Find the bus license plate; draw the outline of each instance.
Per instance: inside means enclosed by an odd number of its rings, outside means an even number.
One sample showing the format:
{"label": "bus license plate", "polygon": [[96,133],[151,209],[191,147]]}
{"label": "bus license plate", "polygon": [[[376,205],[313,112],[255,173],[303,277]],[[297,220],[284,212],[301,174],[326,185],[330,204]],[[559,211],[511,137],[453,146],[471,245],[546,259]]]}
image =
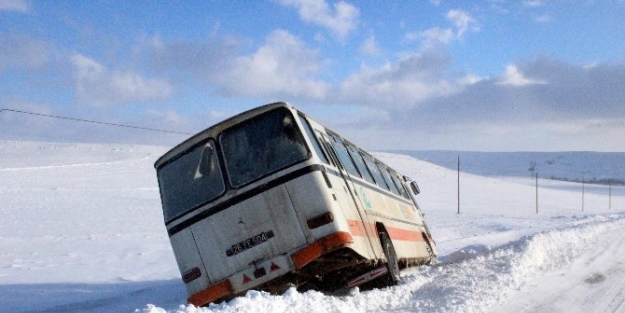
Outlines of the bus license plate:
{"label": "bus license plate", "polygon": [[229,257],[240,253],[255,246],[265,242],[274,237],[274,234],[272,230],[265,232],[261,232],[261,233],[251,237],[236,244],[232,245],[230,249],[226,250],[226,255]]}

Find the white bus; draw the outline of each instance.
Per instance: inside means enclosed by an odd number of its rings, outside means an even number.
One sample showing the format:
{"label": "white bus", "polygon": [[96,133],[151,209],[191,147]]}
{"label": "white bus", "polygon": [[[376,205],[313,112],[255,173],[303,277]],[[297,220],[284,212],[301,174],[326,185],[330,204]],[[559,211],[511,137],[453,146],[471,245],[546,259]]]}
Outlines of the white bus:
{"label": "white bus", "polygon": [[436,259],[436,247],[414,196],[420,192],[416,184],[345,139],[286,103],[273,103],[244,112],[198,133],[166,153],[155,162],[159,184],[165,223],[181,275],[189,295],[188,301],[197,306],[232,298],[251,289],[279,293],[292,286],[331,292],[352,287],[371,280],[391,286],[398,281],[400,268],[430,263]]}

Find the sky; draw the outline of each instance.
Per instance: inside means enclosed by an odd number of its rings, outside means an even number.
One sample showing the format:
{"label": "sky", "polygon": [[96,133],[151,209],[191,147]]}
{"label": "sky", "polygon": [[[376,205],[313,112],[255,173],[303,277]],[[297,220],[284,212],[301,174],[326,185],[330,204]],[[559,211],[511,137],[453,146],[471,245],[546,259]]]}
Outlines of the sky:
{"label": "sky", "polygon": [[[585,1],[528,0],[438,1],[341,1],[315,0],[221,1],[54,1],[0,0],[0,108],[34,113],[194,134],[235,114],[271,102],[286,101],[363,148],[370,150],[560,151],[625,151],[625,54],[625,0]],[[5,110],[0,113],[0,140],[119,142],[172,146],[186,139],[189,134],[169,133],[51,118]]]}

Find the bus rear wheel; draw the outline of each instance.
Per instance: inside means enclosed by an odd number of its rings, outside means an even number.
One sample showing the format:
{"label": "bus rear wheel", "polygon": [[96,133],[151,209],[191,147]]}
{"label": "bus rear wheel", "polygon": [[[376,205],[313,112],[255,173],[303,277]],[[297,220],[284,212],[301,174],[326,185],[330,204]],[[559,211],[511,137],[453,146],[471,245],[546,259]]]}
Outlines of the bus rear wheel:
{"label": "bus rear wheel", "polygon": [[400,277],[400,271],[396,254],[394,247],[391,240],[387,233],[381,232],[379,235],[383,250],[385,255],[387,259],[387,265],[388,273],[382,277],[383,284],[387,286],[392,286],[397,285]]}

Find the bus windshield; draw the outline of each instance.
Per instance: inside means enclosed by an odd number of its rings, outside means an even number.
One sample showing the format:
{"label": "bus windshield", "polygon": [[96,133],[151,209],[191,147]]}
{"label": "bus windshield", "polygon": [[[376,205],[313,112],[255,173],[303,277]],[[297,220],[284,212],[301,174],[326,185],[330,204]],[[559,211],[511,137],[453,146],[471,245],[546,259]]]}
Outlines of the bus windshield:
{"label": "bus windshield", "polygon": [[174,219],[188,212],[198,206],[208,202],[222,194],[225,190],[225,186],[220,168],[214,141],[210,140],[202,144],[194,147],[179,157],[166,164],[158,170],[158,178],[160,186],[164,215],[166,222]]}
{"label": "bus windshield", "polygon": [[230,183],[235,188],[240,187],[248,183],[307,158],[309,154],[301,133],[291,113],[285,109],[277,109],[262,114],[224,131],[220,137],[220,142]]}

